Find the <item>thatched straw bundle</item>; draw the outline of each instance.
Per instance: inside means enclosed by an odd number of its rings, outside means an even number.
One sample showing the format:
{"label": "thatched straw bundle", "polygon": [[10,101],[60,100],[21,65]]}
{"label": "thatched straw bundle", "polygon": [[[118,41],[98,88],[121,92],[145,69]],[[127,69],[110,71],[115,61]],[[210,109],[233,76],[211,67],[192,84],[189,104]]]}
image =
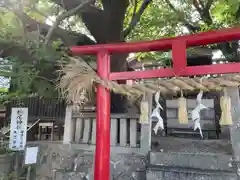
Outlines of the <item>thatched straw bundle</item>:
{"label": "thatched straw bundle", "polygon": [[80,58],[76,58],[70,57],[70,62],[66,65],[61,66],[59,83],[58,87],[60,90],[62,95],[68,102],[81,105],[82,104],[94,97],[95,85],[100,84],[106,88],[112,91],[126,96],[132,100],[137,99],[145,93],[154,93],[160,91],[162,95],[174,95],[181,91],[186,91],[186,92],[199,90],[206,91],[222,91],[224,87],[238,87],[240,84],[240,74],[235,74],[220,76],[213,78],[202,79],[198,77],[193,78],[185,77],[176,77],[169,79],[160,79],[148,82],[146,81],[142,84],[127,85],[123,84],[118,84],[114,81],[104,80],[97,76],[96,72],[84,61]]}
{"label": "thatched straw bundle", "polygon": [[96,84],[100,84],[104,86],[106,88],[116,93],[122,94],[128,96],[128,98],[133,99],[134,99],[142,95],[144,93],[140,90],[137,90],[129,87],[132,87],[128,85],[126,85],[122,86],[112,81],[106,81],[99,78],[96,73],[85,61],[80,58],[77,58],[69,57],[69,63],[65,65],[61,65],[59,80],[58,89],[60,89],[61,95],[66,99],[68,103],[72,104],[72,103],[76,104],[81,105],[94,98],[95,92],[94,94]]}
{"label": "thatched straw bundle", "polygon": [[92,98],[94,89],[94,83],[96,80],[97,76],[94,70],[86,63],[82,60],[83,59],[77,58],[69,57],[69,63],[65,65],[61,65],[60,76],[58,88],[60,89],[61,94],[68,102],[69,103],[80,104],[80,105],[88,101]]}

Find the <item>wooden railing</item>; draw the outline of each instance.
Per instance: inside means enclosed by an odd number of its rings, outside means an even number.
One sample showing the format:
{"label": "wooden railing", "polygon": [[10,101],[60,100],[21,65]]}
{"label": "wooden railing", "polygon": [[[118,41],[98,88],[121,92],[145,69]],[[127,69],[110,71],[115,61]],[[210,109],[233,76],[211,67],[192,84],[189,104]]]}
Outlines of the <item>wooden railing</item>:
{"label": "wooden railing", "polygon": [[[138,123],[139,115],[121,114],[112,114],[111,117],[111,146],[131,147],[135,148],[140,146],[140,126]],[[73,137],[72,141],[76,143],[86,144],[90,144],[94,145],[96,142],[96,114],[94,113],[83,113],[73,112],[72,115],[72,137]]]}
{"label": "wooden railing", "polygon": [[[144,125],[141,125],[138,123],[139,119],[139,114],[111,114],[111,131],[110,129],[111,137],[110,143],[112,147],[121,148],[132,149],[139,150],[143,146],[146,150],[146,145],[143,136],[147,135],[148,137],[149,133],[145,131],[149,126],[148,124]],[[96,113],[82,113],[78,111],[72,109],[71,107],[67,107],[64,128],[64,132],[63,143],[66,144],[72,143],[74,144],[91,145],[95,146],[96,142]]]}
{"label": "wooden railing", "polygon": [[[64,131],[63,139],[63,143],[70,143],[86,145],[96,145],[96,116],[95,112],[83,112],[82,109],[77,108],[67,107],[64,112],[65,116],[65,121],[61,124],[54,122],[50,122],[40,121],[39,126],[39,132],[41,132],[40,124],[45,130],[47,125],[49,127],[47,133],[42,133],[38,134],[38,139],[45,140],[61,140],[63,132]],[[135,113],[136,114],[111,114],[111,146],[114,147],[141,148],[139,149],[144,148],[145,153],[149,148],[151,141],[152,126],[154,126],[157,122],[153,120],[152,124],[148,124],[142,125],[138,123],[139,119],[139,114]],[[165,107],[161,114],[164,120],[165,128],[167,134],[180,135],[194,135],[199,132],[194,132],[192,127],[188,126],[193,124],[190,118],[188,125],[182,125],[178,123],[178,104],[177,100],[167,100],[160,103]],[[218,119],[216,119],[214,109],[215,106],[214,99],[203,99],[203,103],[210,109],[204,110],[201,114],[201,122],[202,128],[206,133],[210,133],[216,136],[217,125]],[[188,99],[188,109],[189,113],[196,105],[196,99]],[[42,136],[52,137],[50,138],[39,138]],[[164,132],[159,130],[158,135]],[[49,126],[49,122],[53,124]]]}

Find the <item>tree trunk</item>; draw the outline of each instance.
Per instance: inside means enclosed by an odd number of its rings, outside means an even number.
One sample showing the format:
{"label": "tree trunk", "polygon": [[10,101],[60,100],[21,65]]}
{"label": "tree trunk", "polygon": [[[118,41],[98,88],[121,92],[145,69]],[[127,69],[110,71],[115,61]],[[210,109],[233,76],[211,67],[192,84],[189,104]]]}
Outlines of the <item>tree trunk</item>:
{"label": "tree trunk", "polygon": [[238,41],[239,40],[233,40],[235,41],[227,42],[226,42],[218,44],[219,49],[221,50],[227,61],[232,62],[238,62],[240,61],[240,57],[238,51],[239,46]]}
{"label": "tree trunk", "polygon": [[[82,19],[86,26],[94,37],[98,44],[104,44],[113,43],[124,42],[123,24],[125,15],[129,2],[129,0],[111,0],[113,1],[106,0],[102,0],[104,10],[100,10],[93,7],[89,7],[87,12],[82,12]],[[126,59],[129,54],[112,54],[111,57],[111,72],[116,72],[127,71],[127,64]],[[111,113],[121,113],[126,112],[127,108],[126,107],[126,98],[119,94],[111,93]]]}
{"label": "tree trunk", "polygon": [[[123,113],[127,112],[127,99],[126,97],[121,95],[122,94],[117,94],[112,92],[111,95],[111,112],[114,113]],[[111,70],[112,72],[116,72],[127,71],[127,63],[126,59],[128,55],[129,54],[116,54],[111,56]],[[119,83],[121,83],[120,81]]]}

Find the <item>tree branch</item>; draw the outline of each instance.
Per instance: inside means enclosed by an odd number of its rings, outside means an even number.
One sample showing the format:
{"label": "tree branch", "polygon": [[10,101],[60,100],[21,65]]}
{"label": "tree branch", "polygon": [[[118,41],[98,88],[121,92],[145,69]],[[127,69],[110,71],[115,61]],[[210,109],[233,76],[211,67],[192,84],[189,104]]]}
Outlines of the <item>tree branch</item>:
{"label": "tree branch", "polygon": [[[212,2],[211,1],[213,0],[209,0],[208,2],[209,4],[205,7],[201,8],[199,2],[197,0],[193,0],[193,4],[196,9],[198,12],[201,18],[207,25],[211,25],[213,22],[211,16],[209,12],[210,7],[211,7]],[[207,8],[208,6],[209,8]]]}
{"label": "tree branch", "polygon": [[80,0],[52,0],[52,2],[58,5],[67,10],[67,11],[72,9],[76,7],[77,5],[78,7],[79,1]]}
{"label": "tree branch", "polygon": [[204,11],[206,10],[210,11],[208,10],[210,9],[212,5],[214,0],[208,0],[206,6],[204,7]]}
{"label": "tree branch", "polygon": [[205,7],[204,2],[202,0],[198,0],[198,2],[201,6],[203,9]]}
{"label": "tree branch", "polygon": [[81,16],[84,23],[90,32],[98,43],[104,43],[117,42],[124,41],[123,30],[123,24],[126,11],[127,8],[129,3],[129,0],[120,0],[122,1],[116,0],[105,0],[104,3],[104,10],[98,9],[95,8],[90,6],[88,12],[82,12]]}
{"label": "tree branch", "polygon": [[205,18],[205,22],[209,25],[213,23],[212,17],[211,17],[210,13],[210,9],[212,5],[214,0],[208,0],[208,3],[207,1],[206,5],[203,10],[203,15]]}
{"label": "tree branch", "polygon": [[[54,3],[60,6],[64,9],[68,11],[78,6],[80,2],[80,0],[50,0]],[[94,8],[96,13],[97,12],[102,11],[101,9],[95,6],[95,0],[91,0],[93,1],[89,2],[88,6],[85,6],[75,13],[77,13],[80,17],[83,11],[84,12],[88,12],[90,10],[91,12]]]}
{"label": "tree branch", "polygon": [[[46,36],[50,28],[52,27],[46,24],[42,23],[41,23],[35,20],[30,17],[20,9],[13,6],[10,2],[5,2],[1,4],[1,5],[11,11],[21,20],[23,28],[27,31],[26,32],[30,33],[39,31],[40,32],[40,36]],[[80,44],[95,44],[95,41],[94,41],[87,36],[83,34],[71,31],[68,31],[64,29],[57,27],[51,39],[58,39],[60,38],[66,46],[76,45],[77,43]]]}
{"label": "tree branch", "polygon": [[68,17],[72,16],[73,15],[78,11],[85,5],[86,5],[86,4],[91,2],[91,0],[83,0],[83,2],[74,8],[64,13],[63,13],[59,16],[58,17],[53,25],[49,30],[46,36],[45,44],[49,44],[48,43],[54,31],[59,25],[62,21]]}
{"label": "tree branch", "polygon": [[231,62],[239,62],[240,60],[238,52],[239,44],[238,46],[238,42],[237,40],[233,40],[235,41],[221,43],[217,44],[218,49],[220,49],[225,57],[226,59],[227,60]]}
{"label": "tree branch", "polygon": [[193,4],[194,6],[201,15],[203,11],[203,10],[198,1],[199,0],[193,0]]}
{"label": "tree branch", "polygon": [[[134,13],[130,23],[128,27],[124,30],[124,37],[127,37],[131,32],[140,20],[142,15],[148,6],[152,1],[153,0],[144,0],[144,1],[141,6],[137,13]],[[136,6],[137,2],[136,4],[135,2],[135,8]]]}
{"label": "tree branch", "polygon": [[[133,14],[131,20],[132,22],[137,12],[137,10],[138,0],[135,0],[134,9],[133,10]],[[128,16],[128,13],[125,15]]]}
{"label": "tree branch", "polygon": [[[52,35],[51,39],[56,39],[60,38],[64,43],[65,45],[69,46],[77,44],[80,40],[80,42],[85,42],[93,44],[95,44],[96,43],[87,36],[86,35],[75,32],[65,30],[61,28],[57,27]],[[42,23],[41,23],[31,18],[26,14],[24,13],[20,13],[16,11],[14,11],[18,16],[18,18],[20,18],[24,26],[28,32],[40,31],[41,35],[46,35],[51,28],[52,27],[46,24]]]}
{"label": "tree branch", "polygon": [[195,26],[193,25],[185,19],[183,12],[181,12],[174,7],[174,5],[169,1],[171,0],[165,0],[165,1],[171,9],[175,12],[178,17],[178,18],[189,31],[194,33],[200,30],[200,27],[199,26]]}
{"label": "tree branch", "polygon": [[[108,33],[104,30],[105,28],[104,26],[105,22],[104,11],[101,9],[95,6],[93,5],[95,4],[91,4],[84,6],[84,8],[77,12],[78,16],[82,18],[82,20],[85,25],[97,42],[103,42],[105,41],[103,36],[105,36],[104,33]],[[50,0],[54,3],[62,7],[68,11],[74,8],[79,5],[79,0]],[[122,1],[124,0],[120,0]]]}

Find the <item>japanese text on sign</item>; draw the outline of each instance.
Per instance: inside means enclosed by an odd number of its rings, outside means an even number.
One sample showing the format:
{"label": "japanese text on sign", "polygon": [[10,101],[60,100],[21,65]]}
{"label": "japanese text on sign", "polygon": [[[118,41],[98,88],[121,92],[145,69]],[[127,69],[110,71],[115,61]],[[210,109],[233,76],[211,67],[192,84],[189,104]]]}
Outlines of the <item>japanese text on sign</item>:
{"label": "japanese text on sign", "polygon": [[10,132],[10,137],[9,148],[13,150],[24,150],[26,143],[27,126],[28,114],[28,108],[12,108]]}

